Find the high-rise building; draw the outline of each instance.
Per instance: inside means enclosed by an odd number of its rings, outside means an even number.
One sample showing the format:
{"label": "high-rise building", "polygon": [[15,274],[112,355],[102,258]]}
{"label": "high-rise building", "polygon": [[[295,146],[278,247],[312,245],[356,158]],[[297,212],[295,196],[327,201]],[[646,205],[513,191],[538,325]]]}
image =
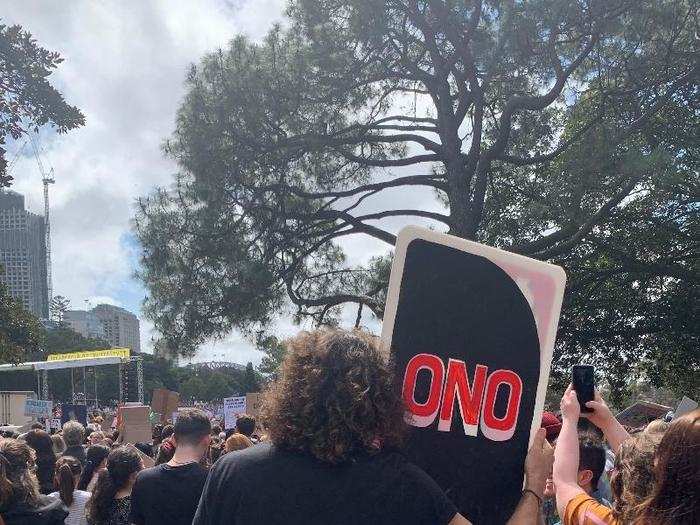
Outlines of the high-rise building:
{"label": "high-rise building", "polygon": [[105,330],[102,322],[94,312],[81,310],[69,310],[65,312],[63,319],[68,326],[85,337],[106,340]]}
{"label": "high-rise building", "polygon": [[122,308],[106,304],[101,304],[90,310],[100,321],[104,329],[104,337],[112,346],[129,348],[134,352],[140,352],[140,327],[138,318],[130,312]]}
{"label": "high-rise building", "polygon": [[47,319],[49,315],[49,306],[45,236],[45,224],[43,216],[34,214],[26,210],[24,196],[12,191],[0,190],[0,281],[6,285],[11,296],[22,301],[25,307],[39,318]]}

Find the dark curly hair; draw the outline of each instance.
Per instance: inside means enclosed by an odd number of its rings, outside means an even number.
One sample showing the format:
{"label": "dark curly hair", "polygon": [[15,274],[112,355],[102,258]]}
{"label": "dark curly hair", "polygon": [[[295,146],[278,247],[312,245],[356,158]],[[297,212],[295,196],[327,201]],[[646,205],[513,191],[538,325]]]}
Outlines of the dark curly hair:
{"label": "dark curly hair", "polygon": [[110,448],[102,444],[88,446],[86,453],[86,461],[77,488],[79,490],[86,491],[95,473],[100,467],[102,463],[108,456],[110,452]]}
{"label": "dark curly hair", "polygon": [[108,455],[106,468],[99,473],[96,485],[91,497],[87,504],[87,521],[94,524],[108,522],[109,514],[114,502],[114,498],[117,492],[127,486],[131,476],[140,471],[143,467],[140,455],[133,446],[122,446],[112,450]]}
{"label": "dark curly hair", "polygon": [[400,445],[406,429],[403,404],[390,364],[380,350],[378,338],[359,330],[324,329],[311,332],[303,332],[287,342],[287,353],[278,379],[270,388],[264,397],[262,412],[272,442],[281,448],[307,453],[322,461],[334,464],[345,462],[360,454],[375,453],[381,448],[393,448]]}

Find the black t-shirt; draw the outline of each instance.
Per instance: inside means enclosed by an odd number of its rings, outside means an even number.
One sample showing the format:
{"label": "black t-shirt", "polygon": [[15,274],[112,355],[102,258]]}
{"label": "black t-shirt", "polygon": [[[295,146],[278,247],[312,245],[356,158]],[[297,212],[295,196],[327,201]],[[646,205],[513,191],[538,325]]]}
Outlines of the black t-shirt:
{"label": "black t-shirt", "polygon": [[130,523],[138,525],[164,524],[169,525],[191,525],[207,475],[207,470],[197,463],[191,463],[180,466],[171,466],[163,464],[141,471],[138,475],[131,494],[131,500]]}
{"label": "black t-shirt", "polygon": [[457,514],[457,509],[432,479],[422,470],[395,453],[383,453],[335,466],[321,462],[310,456],[282,450],[268,444],[262,444],[225,455],[213,467],[206,483],[193,525],[230,525],[351,524],[445,525]]}

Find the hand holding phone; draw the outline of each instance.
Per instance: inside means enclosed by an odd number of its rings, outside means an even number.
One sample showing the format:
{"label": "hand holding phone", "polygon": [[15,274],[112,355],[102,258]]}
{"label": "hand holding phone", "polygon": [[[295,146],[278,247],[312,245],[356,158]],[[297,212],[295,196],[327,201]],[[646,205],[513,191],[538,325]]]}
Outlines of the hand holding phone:
{"label": "hand holding phone", "polygon": [[586,413],[592,412],[592,409],[586,406],[586,402],[595,400],[594,389],[595,391],[594,367],[591,365],[574,365],[572,371],[572,383],[579,403],[581,408],[581,412]]}

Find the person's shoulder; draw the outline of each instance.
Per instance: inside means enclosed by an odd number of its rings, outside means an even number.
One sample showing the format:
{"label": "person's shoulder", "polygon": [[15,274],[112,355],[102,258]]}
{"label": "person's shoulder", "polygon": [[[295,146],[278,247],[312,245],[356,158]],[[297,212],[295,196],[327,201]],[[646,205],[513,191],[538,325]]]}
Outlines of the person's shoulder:
{"label": "person's shoulder", "polygon": [[68,510],[61,499],[42,495],[39,500],[39,507],[36,509],[37,513],[51,518],[61,522],[68,514]]}
{"label": "person's shoulder", "polygon": [[564,517],[562,521],[563,525],[575,524],[590,525],[596,524],[597,525],[618,525],[618,520],[613,516],[612,509],[599,503],[592,497],[584,492],[574,497],[567,503]]}
{"label": "person's shoulder", "polygon": [[82,501],[86,501],[92,496],[91,492],[82,490],[75,490],[74,493],[74,497],[79,500]]}
{"label": "person's shoulder", "polygon": [[280,451],[273,445],[266,443],[264,444],[258,444],[239,451],[230,452],[219,458],[214,465],[213,470],[224,470],[248,468],[256,468],[264,464],[276,461],[280,456]]}
{"label": "person's shoulder", "polygon": [[137,483],[140,482],[142,483],[144,480],[148,480],[160,477],[168,464],[163,463],[163,464],[152,466],[154,467],[145,468],[138,472],[136,479]]}

